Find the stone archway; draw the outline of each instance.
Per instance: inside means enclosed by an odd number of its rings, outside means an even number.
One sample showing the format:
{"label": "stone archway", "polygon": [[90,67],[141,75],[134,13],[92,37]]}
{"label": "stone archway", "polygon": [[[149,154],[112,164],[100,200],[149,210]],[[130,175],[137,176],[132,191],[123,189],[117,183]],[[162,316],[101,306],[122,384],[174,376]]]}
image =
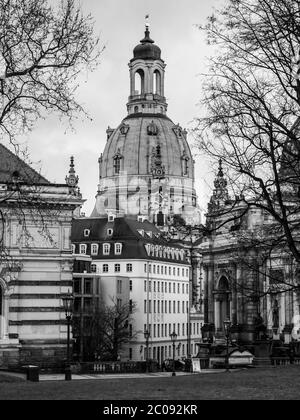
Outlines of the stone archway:
{"label": "stone archway", "polygon": [[224,325],[224,321],[231,318],[231,307],[230,303],[231,299],[230,285],[227,276],[222,275],[218,282],[217,288],[214,293],[215,309],[214,308],[215,314],[215,326],[217,331],[223,331]]}

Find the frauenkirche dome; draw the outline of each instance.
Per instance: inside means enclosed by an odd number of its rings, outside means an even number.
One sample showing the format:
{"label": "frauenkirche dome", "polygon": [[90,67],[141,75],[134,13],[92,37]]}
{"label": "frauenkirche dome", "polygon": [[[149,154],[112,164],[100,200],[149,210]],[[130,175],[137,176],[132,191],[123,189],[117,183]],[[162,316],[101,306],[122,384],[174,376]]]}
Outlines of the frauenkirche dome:
{"label": "frauenkirche dome", "polygon": [[161,50],[150,37],[149,26],[146,27],[145,37],[138,46],[134,48],[134,58],[129,62],[130,76],[130,94],[127,106],[128,114],[116,129],[108,128],[107,133],[107,142],[104,152],[99,159],[99,184],[95,207],[91,217],[95,217],[113,212],[129,215],[139,215],[144,216],[160,226],[164,225],[169,217],[179,213],[185,220],[192,224],[199,215],[197,209],[196,196],[194,188],[194,161],[187,140],[187,132],[181,128],[179,124],[175,125],[167,115],[167,104],[164,92],[165,63],[161,58]]}

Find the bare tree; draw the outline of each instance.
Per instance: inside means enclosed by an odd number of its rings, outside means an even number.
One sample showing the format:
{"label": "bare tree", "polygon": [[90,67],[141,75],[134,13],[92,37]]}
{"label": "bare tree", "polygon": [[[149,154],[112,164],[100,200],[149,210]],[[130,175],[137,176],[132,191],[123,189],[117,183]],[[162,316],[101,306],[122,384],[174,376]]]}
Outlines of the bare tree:
{"label": "bare tree", "polygon": [[46,0],[2,0],[0,11],[0,129],[2,139],[6,134],[11,142],[15,142],[17,136],[31,129],[36,121],[41,117],[45,116],[45,112],[58,112],[61,117],[74,118],[78,112],[83,112],[83,109],[76,99],[75,94],[78,85],[76,81],[80,73],[85,70],[93,70],[97,64],[100,55],[99,40],[94,34],[93,20],[91,16],[84,16],[76,0],[60,0],[55,4]]}
{"label": "bare tree", "polygon": [[299,128],[300,82],[299,58],[300,24],[300,0],[230,0],[226,6],[210,17],[204,29],[207,33],[209,42],[217,53],[210,59],[210,73],[205,75],[203,104],[207,113],[198,120],[198,125],[195,131],[200,149],[206,152],[214,159],[222,159],[231,191],[231,198],[219,213],[219,223],[214,226],[215,230],[233,221],[238,224],[250,210],[256,210],[267,220],[268,228],[272,233],[263,244],[270,247],[283,247],[292,255],[296,262],[300,262],[299,233],[299,197],[300,187]]}
{"label": "bare tree", "polygon": [[131,324],[132,316],[136,310],[136,303],[118,303],[113,300],[111,305],[107,305],[102,303],[98,306],[93,305],[90,310],[75,316],[75,327],[76,335],[83,340],[82,351],[85,360],[89,361],[93,360],[95,356],[99,357],[101,361],[117,361],[120,354],[124,348],[124,346],[136,337],[136,332],[133,331]]}

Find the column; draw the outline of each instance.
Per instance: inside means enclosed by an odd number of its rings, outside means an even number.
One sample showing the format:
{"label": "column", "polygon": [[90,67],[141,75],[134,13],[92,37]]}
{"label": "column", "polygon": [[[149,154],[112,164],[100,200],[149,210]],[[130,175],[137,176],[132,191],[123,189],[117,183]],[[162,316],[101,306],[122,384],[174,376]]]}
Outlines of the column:
{"label": "column", "polygon": [[214,323],[215,318],[214,317],[213,297],[214,281],[213,270],[213,266],[211,263],[208,267],[208,319],[209,323]]}
{"label": "column", "polygon": [[222,328],[221,323],[221,304],[219,300],[215,300],[214,303],[214,321],[216,329],[220,329]]}

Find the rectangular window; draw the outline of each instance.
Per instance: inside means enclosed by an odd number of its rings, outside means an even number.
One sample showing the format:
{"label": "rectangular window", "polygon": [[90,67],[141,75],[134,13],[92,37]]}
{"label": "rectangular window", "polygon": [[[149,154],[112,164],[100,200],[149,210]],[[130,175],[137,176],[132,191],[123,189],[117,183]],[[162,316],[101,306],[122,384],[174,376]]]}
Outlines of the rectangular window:
{"label": "rectangular window", "polygon": [[92,281],[93,283],[92,279],[84,279],[84,294],[92,294]]}
{"label": "rectangular window", "polygon": [[174,266],[173,268],[173,276],[177,275],[176,274],[176,270]]}
{"label": "rectangular window", "polygon": [[110,244],[103,244],[103,255],[109,255],[110,253]]}
{"label": "rectangular window", "polygon": [[83,301],[84,307],[84,311],[88,311],[92,309],[92,298],[84,298],[84,303]]}
{"label": "rectangular window", "polygon": [[157,312],[160,313],[160,302],[158,299],[157,304]]}
{"label": "rectangular window", "polygon": [[133,328],[131,323],[129,326],[129,337],[132,338],[133,332]]}
{"label": "rectangular window", "polygon": [[169,301],[169,313],[171,313],[171,301]]}
{"label": "rectangular window", "polygon": [[144,313],[147,313],[147,302],[148,301],[144,300]]}
{"label": "rectangular window", "polygon": [[179,295],[180,293],[180,285],[178,282],[177,287],[177,291]]}
{"label": "rectangular window", "polygon": [[176,285],[177,284],[173,283],[173,293],[176,293]]}
{"label": "rectangular window", "polygon": [[156,324],[154,324],[153,327],[153,336],[156,337]]}
{"label": "rectangular window", "polygon": [[157,327],[157,336],[160,337],[160,324],[158,324]]}
{"label": "rectangular window", "polygon": [[147,264],[144,264],[144,272],[147,273]]}
{"label": "rectangular window", "polygon": [[184,277],[184,268],[182,268],[182,277]]}
{"label": "rectangular window", "polygon": [[153,265],[153,274],[156,274],[156,265]]}
{"label": "rectangular window", "polygon": [[171,350],[171,346],[169,346],[169,358],[172,357]]}
{"label": "rectangular window", "polygon": [[172,290],[171,289],[171,283],[169,281],[169,292],[170,294]]}
{"label": "rectangular window", "polygon": [[171,324],[169,324],[169,337],[171,334]]}
{"label": "rectangular window", "polygon": [[186,302],[182,301],[182,313],[185,313],[185,303]]}
{"label": "rectangular window", "polygon": [[156,302],[154,299],[153,304],[153,313],[156,313]]}
{"label": "rectangular window", "polygon": [[117,293],[120,294],[122,293],[122,280],[117,280]]}
{"label": "rectangular window", "polygon": [[182,327],[182,335],[185,336],[185,325],[183,322]]}
{"label": "rectangular window", "polygon": [[149,292],[151,292],[151,288],[152,284],[151,283],[151,279],[149,282]]}
{"label": "rectangular window", "polygon": [[80,254],[86,254],[86,250],[87,246],[83,244],[80,244]]}
{"label": "rectangular window", "polygon": [[165,266],[165,275],[167,275],[167,266]]}
{"label": "rectangular window", "polygon": [[128,272],[132,272],[133,270],[133,268],[132,263],[131,265],[130,263],[126,265],[126,271]]}
{"label": "rectangular window", "polygon": [[169,275],[171,275],[171,267],[169,267]]}
{"label": "rectangular window", "polygon": [[74,293],[77,294],[81,294],[81,278],[79,279],[74,279]]}
{"label": "rectangular window", "polygon": [[167,282],[165,282],[165,293],[167,293]]}
{"label": "rectangular window", "polygon": [[149,301],[149,313],[153,312],[152,311],[152,303],[150,299]]}
{"label": "rectangular window", "polygon": [[190,293],[189,292],[189,287],[187,283],[186,285],[186,294]]}
{"label": "rectangular window", "polygon": [[177,268],[177,275],[179,278],[180,274],[180,270],[181,269]]}
{"label": "rectangular window", "polygon": [[190,270],[186,269],[186,277],[189,277],[189,271]]}
{"label": "rectangular window", "polygon": [[147,292],[147,282],[145,279],[144,284],[144,292]]}
{"label": "rectangular window", "polygon": [[161,313],[164,313],[164,301],[161,301]]}
{"label": "rectangular window", "polygon": [[133,286],[132,279],[131,281],[130,279],[129,286],[130,291],[132,291]]}
{"label": "rectangular window", "polygon": [[102,269],[103,273],[105,273],[109,272],[109,268],[108,264],[103,264]]}
{"label": "rectangular window", "polygon": [[114,268],[115,272],[120,272],[121,271],[120,268],[120,264],[115,264]]}
{"label": "rectangular window", "polygon": [[177,304],[177,312],[180,313],[180,301],[178,301]]}
{"label": "rectangular window", "polygon": [[177,302],[173,301],[173,313],[176,313],[176,303]]}
{"label": "rectangular window", "polygon": [[133,302],[130,298],[129,303],[129,313],[132,314],[133,312]]}
{"label": "rectangular window", "polygon": [[165,313],[167,313],[167,301],[165,301]]}
{"label": "rectangular window", "polygon": [[91,249],[91,254],[93,255],[97,255],[98,253],[98,245],[96,244],[92,244]]}
{"label": "rectangular window", "polygon": [[178,322],[177,327],[177,333],[179,337],[180,335],[180,325]]}
{"label": "rectangular window", "polygon": [[115,255],[121,255],[122,251],[122,245],[123,244],[117,243],[115,245]]}
{"label": "rectangular window", "polygon": [[165,325],[161,324],[161,337],[164,337],[164,326]]}
{"label": "rectangular window", "polygon": [[160,274],[160,266],[157,266],[157,274]]}
{"label": "rectangular window", "polygon": [[153,291],[156,292],[156,281],[154,281],[153,284]]}

